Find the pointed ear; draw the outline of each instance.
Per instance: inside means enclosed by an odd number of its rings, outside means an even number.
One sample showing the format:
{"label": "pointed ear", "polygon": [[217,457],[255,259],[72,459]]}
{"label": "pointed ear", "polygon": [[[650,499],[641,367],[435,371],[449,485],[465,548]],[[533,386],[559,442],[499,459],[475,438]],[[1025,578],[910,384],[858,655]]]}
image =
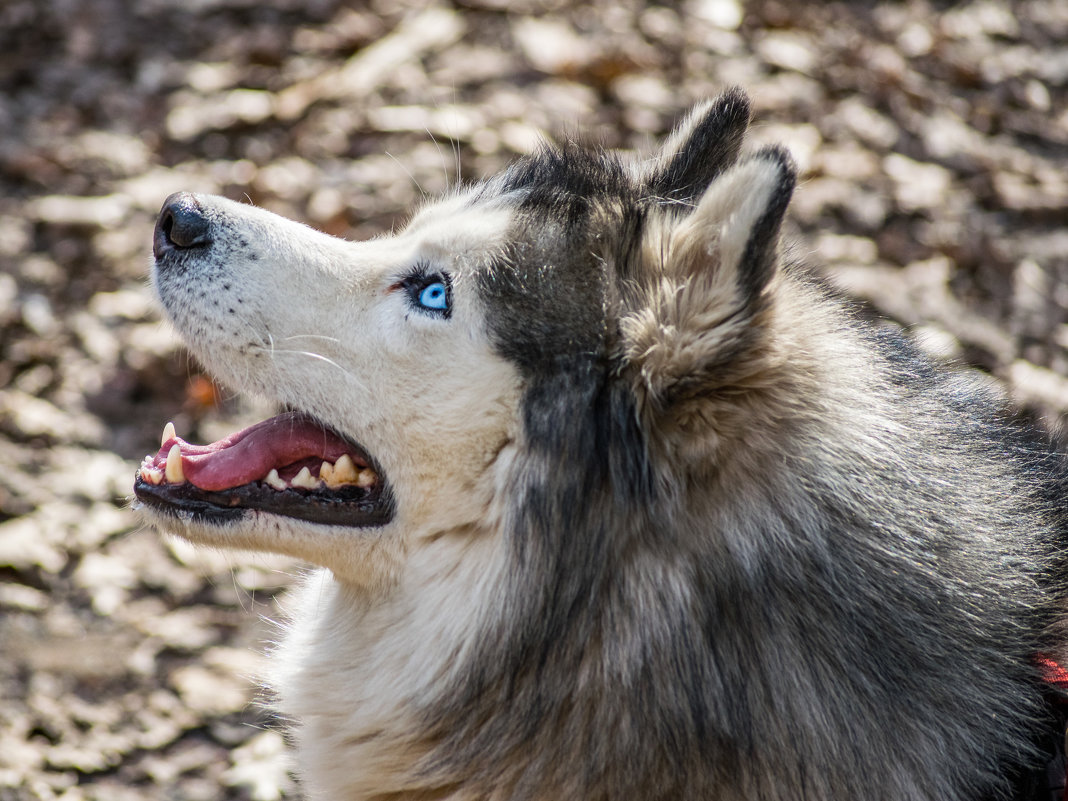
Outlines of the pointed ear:
{"label": "pointed ear", "polygon": [[699,405],[712,397],[733,397],[767,379],[767,315],[774,313],[772,285],[779,261],[779,231],[797,178],[791,157],[781,148],[767,148],[727,170],[704,192],[692,214],[681,218],[667,214],[647,229],[643,246],[647,264],[645,295],[622,323],[626,359],[636,372],[636,392],[644,408],[659,416],[681,420],[703,415]]}
{"label": "pointed ear", "polygon": [[748,97],[741,89],[732,88],[714,100],[695,107],[665,142],[646,179],[647,186],[654,196],[673,202],[689,205],[699,197],[715,178],[736,161],[750,118],[750,105]]}
{"label": "pointed ear", "polygon": [[673,236],[678,246],[678,256],[670,265],[674,272],[691,276],[701,282],[700,278],[714,271],[717,283],[732,282],[740,293],[739,301],[746,304],[754,303],[777,268],[780,228],[796,182],[796,168],[788,152],[782,147],[765,147],[715,180],[699,200],[694,212],[676,226]]}

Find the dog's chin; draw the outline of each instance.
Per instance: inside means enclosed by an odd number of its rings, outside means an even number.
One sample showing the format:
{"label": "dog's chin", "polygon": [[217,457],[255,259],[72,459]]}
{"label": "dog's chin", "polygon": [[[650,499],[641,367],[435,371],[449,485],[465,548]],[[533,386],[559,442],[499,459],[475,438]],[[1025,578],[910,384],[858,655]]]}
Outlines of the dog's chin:
{"label": "dog's chin", "polygon": [[394,504],[384,473],[360,446],[306,413],[292,412],[271,418],[209,445],[195,446],[177,437],[168,425],[158,454],[146,456],[135,478],[134,494],[148,513],[169,528],[231,526],[250,516],[288,519],[295,523],[363,529],[382,527],[394,518]]}
{"label": "dog's chin", "polygon": [[335,579],[368,592],[376,592],[393,585],[400,570],[403,548],[391,524],[361,527],[312,523],[302,519],[249,508],[234,507],[226,514],[220,514],[217,506],[199,507],[194,503],[186,503],[180,507],[144,501],[139,495],[133,506],[146,524],[197,545],[230,550],[279,554],[330,570]]}

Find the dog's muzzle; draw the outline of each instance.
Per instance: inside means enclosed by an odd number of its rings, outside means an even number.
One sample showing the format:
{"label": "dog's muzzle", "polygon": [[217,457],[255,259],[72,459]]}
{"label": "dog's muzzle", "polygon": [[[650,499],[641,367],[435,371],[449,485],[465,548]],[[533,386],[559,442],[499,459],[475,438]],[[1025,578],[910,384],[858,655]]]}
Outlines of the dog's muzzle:
{"label": "dog's muzzle", "polygon": [[[258,423],[208,445],[194,445],[177,437],[172,426],[166,428],[158,451],[145,457],[134,482],[134,494],[145,506],[183,520],[195,519],[201,523],[227,523],[254,511],[328,525],[371,529],[388,523],[394,516],[394,499],[381,469],[361,446],[312,415],[294,410]],[[228,269],[227,258],[233,254],[228,226],[218,198],[181,191],[169,196],[164,202],[153,232],[154,279],[165,307],[185,314],[196,298],[203,300],[211,285],[207,272],[215,275]],[[235,307],[243,301],[235,296]]]}

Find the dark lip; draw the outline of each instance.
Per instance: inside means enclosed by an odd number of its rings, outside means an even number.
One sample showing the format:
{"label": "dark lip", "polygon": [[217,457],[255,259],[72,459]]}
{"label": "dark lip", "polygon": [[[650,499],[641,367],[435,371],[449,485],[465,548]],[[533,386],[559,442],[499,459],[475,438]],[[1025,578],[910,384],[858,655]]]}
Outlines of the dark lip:
{"label": "dark lip", "polygon": [[290,488],[279,491],[256,482],[223,491],[205,491],[188,483],[155,485],[145,481],[138,472],[134,484],[135,497],[149,507],[178,519],[217,524],[233,523],[251,511],[258,511],[319,524],[360,528],[379,527],[390,522],[394,515],[394,505],[391,493],[382,480],[373,489],[346,488],[336,491],[318,491]]}

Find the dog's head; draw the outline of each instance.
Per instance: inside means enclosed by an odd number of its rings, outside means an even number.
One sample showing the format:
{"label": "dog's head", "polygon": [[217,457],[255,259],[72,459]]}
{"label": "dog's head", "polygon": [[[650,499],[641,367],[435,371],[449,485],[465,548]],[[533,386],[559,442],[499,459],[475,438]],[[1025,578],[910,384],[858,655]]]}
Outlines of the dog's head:
{"label": "dog's head", "polygon": [[776,278],[779,228],[796,178],[789,157],[776,148],[739,156],[750,110],[744,94],[734,90],[696,109],[650,161],[635,163],[575,145],[547,146],[496,177],[422,209],[400,233],[359,244],[335,239],[262,210],[215,197],[178,194],[166,200],[155,231],[153,281],[168,315],[196,356],[227,385],[275,400],[290,411],[208,446],[191,446],[167,430],[159,452],[143,462],[134,489],[148,518],[196,542],[287,553],[330,568],[342,578],[369,586],[390,581],[412,550],[445,537],[478,538],[514,523],[516,492],[533,497],[550,474],[574,476],[560,503],[582,503],[584,494],[607,485],[616,496],[649,496],[665,478],[651,473],[649,454],[660,449],[674,458],[681,472],[716,459],[740,424],[731,414],[774,380],[774,361],[761,334]]}

